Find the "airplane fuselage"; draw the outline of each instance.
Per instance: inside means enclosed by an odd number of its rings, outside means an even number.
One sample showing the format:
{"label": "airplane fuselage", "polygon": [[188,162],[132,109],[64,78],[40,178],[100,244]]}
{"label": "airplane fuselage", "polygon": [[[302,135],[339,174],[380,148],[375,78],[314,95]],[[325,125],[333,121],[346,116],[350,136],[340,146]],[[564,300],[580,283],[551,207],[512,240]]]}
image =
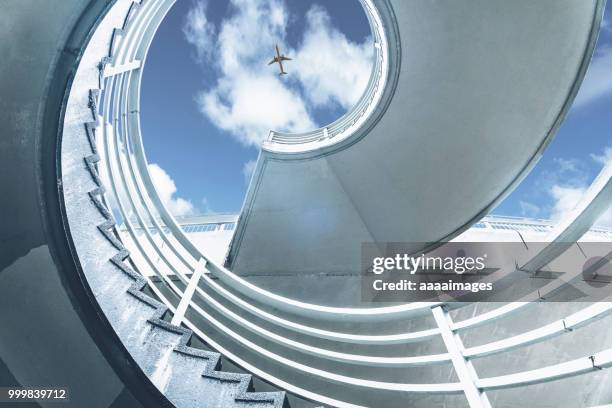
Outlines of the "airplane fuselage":
{"label": "airplane fuselage", "polygon": [[275,48],[276,54],[273,59],[268,65],[270,65],[274,63],[278,63],[279,65],[280,71],[279,75],[285,75],[288,73],[284,71],[284,67],[283,66],[282,61],[287,60],[291,60],[291,58],[289,58],[281,54],[278,45],[275,45]]}

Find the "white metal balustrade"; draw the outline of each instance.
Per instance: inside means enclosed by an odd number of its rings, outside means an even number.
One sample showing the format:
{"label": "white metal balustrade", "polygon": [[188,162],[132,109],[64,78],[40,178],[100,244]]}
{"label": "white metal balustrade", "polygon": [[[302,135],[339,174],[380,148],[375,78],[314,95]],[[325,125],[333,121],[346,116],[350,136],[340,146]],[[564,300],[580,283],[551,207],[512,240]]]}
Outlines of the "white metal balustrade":
{"label": "white metal balustrade", "polygon": [[[489,324],[543,300],[545,296],[561,288],[563,281],[553,281],[524,301],[506,304],[464,320],[454,321],[442,302],[417,303],[371,308],[342,308],[299,302],[262,289],[213,262],[189,241],[184,230],[168,212],[156,192],[149,174],[140,131],[140,79],[148,48],[155,32],[175,0],[144,0],[139,6],[130,9],[124,31],[115,31],[108,60],[101,63],[102,92],[97,107],[103,127],[98,140],[102,160],[99,165],[107,188],[106,204],[120,215],[124,227],[115,231],[133,254],[132,261],[137,270],[151,270],[170,291],[170,298],[148,277],[150,288],[174,314],[172,322],[184,324],[212,347],[241,366],[267,381],[304,398],[335,406],[354,407],[359,405],[302,385],[268,370],[261,360],[266,359],[299,373],[342,385],[367,389],[409,393],[464,394],[471,407],[488,407],[490,402],[485,393],[489,390],[545,382],[607,368],[612,362],[612,351],[608,349],[577,359],[537,369],[488,378],[479,378],[470,360],[525,347],[559,336],[609,315],[612,302],[597,303],[544,326],[501,340],[470,347],[463,347],[460,335],[462,331]],[[318,368],[317,360],[332,360],[339,364],[385,367],[416,367],[444,364],[454,367],[458,382],[419,383],[379,381],[367,377],[367,371],[359,370],[360,378]],[[382,87],[383,47],[377,47],[375,68],[366,92],[356,108],[336,123],[307,135],[284,135],[273,133],[272,140],[279,143],[308,143],[340,134],[364,118]],[[442,341],[447,352],[435,354],[393,357],[347,353],[308,343],[317,340],[372,346],[427,342],[435,339]],[[600,210],[611,191],[612,169],[611,165],[604,168],[579,208],[550,239],[579,239],[584,232],[574,227]],[[393,321],[401,322],[415,316],[431,317],[435,325],[425,329],[391,334],[380,334],[375,330],[378,322]],[[331,330],[323,324],[339,319],[360,323],[370,328],[368,334]],[[223,341],[216,340],[189,318],[189,312],[195,312],[220,334]],[[278,345],[315,358],[312,365],[306,365],[289,355],[279,353]],[[561,254],[557,251],[534,254],[529,263],[546,264]],[[229,348],[224,342],[236,342],[260,358],[246,358]],[[368,0],[363,0],[364,9],[369,13],[370,21],[376,21],[376,7]],[[504,221],[489,219],[482,222],[484,228],[504,227]],[[521,228],[540,230],[554,230],[548,226],[523,224]],[[580,277],[582,270],[568,270],[566,281]],[[282,335],[286,331],[302,334],[299,341],[293,336]],[[378,44],[382,27],[373,28]],[[251,316],[266,321],[266,326],[258,324]],[[161,237],[161,242],[153,238],[153,230]],[[169,274],[179,279],[180,285],[170,279]],[[214,316],[213,311],[223,316],[224,321]],[[492,277],[515,271],[505,270]]]}

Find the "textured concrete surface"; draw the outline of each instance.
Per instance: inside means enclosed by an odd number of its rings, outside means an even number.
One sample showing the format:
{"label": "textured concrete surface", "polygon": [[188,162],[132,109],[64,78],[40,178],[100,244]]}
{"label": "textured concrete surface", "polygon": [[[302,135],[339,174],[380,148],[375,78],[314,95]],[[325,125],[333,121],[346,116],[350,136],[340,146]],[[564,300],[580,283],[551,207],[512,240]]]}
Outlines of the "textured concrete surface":
{"label": "textured concrete surface", "polygon": [[74,245],[86,279],[106,317],[131,355],[153,384],[174,404],[186,404],[181,406],[194,406],[229,407],[239,400],[242,405],[255,407],[280,408],[284,401],[284,392],[265,393],[251,392],[251,375],[217,371],[220,354],[188,347],[192,332],[162,320],[167,313],[167,307],[143,292],[147,281],[133,269],[129,259],[129,253],[115,235],[113,218],[101,199],[103,187],[95,165],[100,159],[95,142],[96,132],[101,132],[94,122],[97,115],[95,107],[100,93],[95,91],[99,86],[99,64],[108,53],[114,28],[122,28],[127,12],[133,3],[129,0],[119,0],[98,27],[80,63],[66,109],[62,148],[62,183],[67,216]]}
{"label": "textured concrete surface", "polygon": [[[122,383],[100,352],[82,323],[68,296],[57,265],[49,248],[43,218],[59,214],[45,214],[45,207],[40,192],[41,176],[40,149],[43,132],[43,119],[52,78],[58,61],[64,53],[73,51],[64,49],[64,45],[77,19],[87,4],[87,0],[64,0],[57,2],[30,0],[4,0],[1,5],[0,20],[0,117],[0,211],[3,217],[0,231],[0,297],[1,311],[0,357],[5,363],[0,369],[24,386],[71,385],[71,400],[65,407],[107,407],[122,390]],[[54,406],[42,402],[41,406]]]}
{"label": "textured concrete surface", "polygon": [[[121,339],[154,384],[174,402],[194,407],[198,402],[213,406],[244,405],[252,407],[278,406],[279,400],[264,400],[271,395],[246,394],[250,376],[216,371],[219,354],[188,348],[189,331],[164,322],[165,308],[142,291],[145,282],[133,270],[122,244],[112,237],[109,213],[91,192],[100,187],[92,166],[88,168],[83,159],[93,154],[83,124],[93,119],[88,104],[90,94],[87,90],[96,79],[95,58],[96,49],[92,47],[92,56],[83,73],[83,85],[69,102],[70,117],[67,122],[64,144],[64,167],[65,195],[71,231],[87,278],[103,309]],[[426,395],[369,390],[351,385],[340,385],[312,375],[305,375],[259,355],[251,349],[240,345],[191,313],[188,317],[215,340],[246,360],[256,362],[257,367],[308,389],[371,406],[402,407],[407,405],[421,407],[460,407],[466,404],[462,395]],[[447,363],[430,367],[391,370],[378,367],[365,368],[312,358],[302,353],[293,352],[275,344],[265,344],[269,350],[287,355],[296,361],[336,373],[399,382],[456,381],[456,376]],[[530,400],[523,399],[521,390],[495,392],[495,398],[501,406],[548,406],[548,390],[559,391],[554,403],[604,402],[608,395],[606,389],[589,386],[589,381],[605,380],[608,373],[595,373],[568,380],[570,385],[583,387],[577,393],[575,388],[563,388],[563,382],[554,383],[554,387],[536,386]],[[584,349],[571,346],[578,339],[569,336],[559,340],[559,345],[549,348],[542,344],[527,347],[508,358],[504,356],[484,359],[482,372],[495,376],[495,368],[522,370],[526,363],[521,357],[528,355],[534,366],[559,361],[558,354],[562,352],[564,357],[583,355]],[[547,305],[548,309],[538,310],[518,324],[496,323],[476,332],[474,341],[487,341],[488,336],[508,336],[531,325],[543,325],[558,312],[569,312],[574,306],[563,308]],[[389,353],[418,355],[440,351],[441,343],[434,341],[375,350],[382,355]],[[603,333],[603,339],[584,341],[585,348],[599,348],[609,336],[605,324],[610,318],[590,327],[592,332]],[[405,330],[431,325],[430,318],[388,325],[384,330],[397,331],[398,324]],[[240,333],[246,334],[246,328],[234,327],[227,317],[210,311]],[[329,323],[335,329],[356,329],[344,321]],[[303,287],[287,285],[290,292],[308,295]],[[275,280],[274,271],[265,271],[270,274],[260,280]],[[235,400],[236,395],[249,396],[250,400]],[[327,214],[319,208],[313,215]],[[98,51],[105,49],[102,40]],[[471,312],[461,310],[455,314]],[[468,332],[466,341],[472,338]],[[373,347],[362,351],[373,351]]]}
{"label": "textured concrete surface", "polygon": [[385,114],[368,134],[352,144],[307,155],[273,154],[264,150],[260,156],[232,245],[228,266],[239,274],[306,273],[346,273],[358,268],[361,242],[435,242],[453,235],[485,212],[513,186],[539,157],[571,102],[588,64],[596,36],[602,3],[598,1],[550,0],[538,1],[470,0],[452,1],[391,1],[397,21],[401,45],[401,65],[397,88]]}

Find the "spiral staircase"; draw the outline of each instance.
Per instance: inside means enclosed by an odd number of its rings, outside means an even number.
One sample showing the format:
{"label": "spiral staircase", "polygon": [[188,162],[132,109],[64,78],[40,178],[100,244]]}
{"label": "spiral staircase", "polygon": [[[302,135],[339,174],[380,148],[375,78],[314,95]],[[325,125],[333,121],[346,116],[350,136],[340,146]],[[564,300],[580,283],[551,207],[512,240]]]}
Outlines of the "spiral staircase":
{"label": "spiral staircase", "polygon": [[[456,238],[507,194],[536,162],[573,100],[592,54],[604,7],[603,1],[455,2],[443,14],[437,1],[360,0],[375,33],[376,63],[365,94],[353,110],[329,126],[299,136],[272,132],[261,153],[225,266],[211,259],[204,248],[197,248],[162,203],[149,176],[140,127],[140,82],[150,42],[175,0],[119,0],[102,2],[72,1],[55,7],[35,2],[11,4],[13,36],[24,47],[29,45],[19,28],[27,16],[47,17],[56,30],[37,44],[46,54],[22,56],[26,72],[38,58],[49,57],[37,75],[47,85],[31,87],[41,92],[31,112],[39,112],[28,137],[12,137],[3,155],[12,170],[3,185],[13,202],[41,222],[26,230],[19,216],[5,224],[24,234],[14,237],[0,276],[5,321],[13,334],[0,338],[0,356],[30,347],[46,368],[34,374],[29,369],[37,358],[5,361],[16,382],[63,381],[80,384],[70,403],[75,406],[278,407],[403,407],[594,407],[612,403],[612,383],[608,369],[612,364],[611,298],[597,303],[567,302],[567,284],[583,285],[585,274],[596,277],[608,267],[612,253],[607,234],[596,252],[586,254],[578,243],[612,202],[612,163],[604,167],[569,217],[546,231],[545,248],[525,249],[515,267],[495,273],[538,272],[546,267],[563,272],[564,281],[552,280],[514,303],[427,303],[348,305],[342,301],[356,286],[341,268],[313,278],[340,294],[333,302],[305,289],[293,297],[296,282],[308,289],[308,273],[332,265],[357,265],[350,245],[328,247],[339,238],[294,229],[301,212],[321,214],[322,201],[299,201],[298,207],[268,206],[277,196],[267,188],[292,175],[296,197],[305,198],[312,184],[331,179],[319,197],[336,197],[334,213],[344,214],[342,233],[359,243],[370,239],[434,242]],[[429,235],[409,235],[425,229],[411,220],[409,234],[385,236],[374,203],[358,200],[369,194],[341,169],[364,155],[360,145],[375,156],[389,150],[372,150],[372,134],[388,129],[387,117],[400,114],[405,93],[417,92],[402,81],[418,74],[403,65],[412,44],[405,21],[419,15],[439,15],[442,22],[451,23],[471,12],[482,13],[511,32],[518,16],[531,15],[513,28],[527,37],[551,31],[564,46],[562,56],[571,68],[543,73],[551,77],[546,93],[526,102],[527,107],[549,99],[540,121],[518,133],[531,143],[492,173],[493,162],[470,161],[464,172],[474,176],[482,192],[475,191],[453,212],[442,214]],[[507,134],[491,137],[488,132],[475,134],[498,148],[505,148]],[[43,352],[48,341],[62,343],[55,362]],[[43,312],[49,316],[37,331],[23,322]],[[302,252],[322,255],[301,262],[291,247],[300,241]],[[5,121],[23,123],[25,112],[13,107]],[[36,265],[49,272],[36,280],[27,272]],[[278,277],[293,265],[298,281]],[[359,213],[363,234],[352,234],[356,224],[352,214]],[[523,95],[519,91],[506,97],[514,108]],[[41,245],[48,251],[43,260],[31,261]],[[529,59],[536,46],[523,56],[526,67],[540,66]],[[32,287],[35,295],[24,301],[19,291]],[[29,173],[23,156],[12,152],[32,154]],[[376,143],[395,145],[401,141],[377,138]],[[277,223],[267,217],[287,214],[288,219]],[[519,52],[524,38],[520,36],[513,52]],[[270,239],[256,251],[257,239]],[[406,207],[401,199],[390,212]],[[476,174],[484,165],[488,178]],[[416,202],[410,219],[423,204]],[[19,51],[7,50],[4,54],[20,56]],[[30,79],[16,75],[21,84]]]}

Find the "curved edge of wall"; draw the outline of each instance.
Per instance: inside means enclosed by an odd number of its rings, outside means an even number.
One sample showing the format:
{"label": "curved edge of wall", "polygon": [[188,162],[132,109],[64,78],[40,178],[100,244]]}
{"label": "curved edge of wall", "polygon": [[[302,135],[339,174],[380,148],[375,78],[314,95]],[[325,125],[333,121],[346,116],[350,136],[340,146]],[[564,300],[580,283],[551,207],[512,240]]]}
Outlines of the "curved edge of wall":
{"label": "curved edge of wall", "polygon": [[12,41],[9,57],[0,65],[2,76],[0,86],[8,97],[3,104],[3,148],[0,154],[7,175],[0,178],[1,197],[0,202],[4,218],[0,238],[5,244],[0,250],[0,318],[3,334],[0,339],[0,361],[15,386],[69,386],[70,401],[64,406],[114,407],[173,406],[140,369],[118,338],[101,311],[74,258],[64,216],[58,161],[58,147],[61,140],[65,104],[78,63],[86,45],[101,19],[117,0],[75,0],[58,6],[40,4],[18,3],[4,16],[15,21],[8,30],[14,31],[2,40]]}

